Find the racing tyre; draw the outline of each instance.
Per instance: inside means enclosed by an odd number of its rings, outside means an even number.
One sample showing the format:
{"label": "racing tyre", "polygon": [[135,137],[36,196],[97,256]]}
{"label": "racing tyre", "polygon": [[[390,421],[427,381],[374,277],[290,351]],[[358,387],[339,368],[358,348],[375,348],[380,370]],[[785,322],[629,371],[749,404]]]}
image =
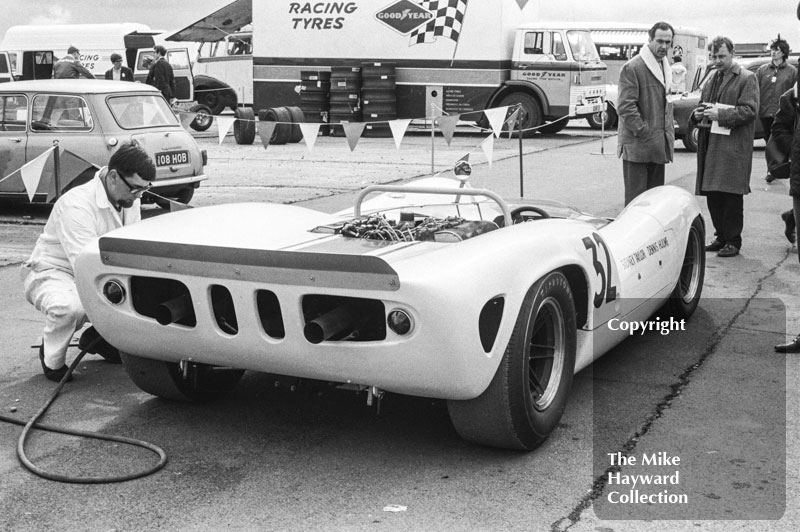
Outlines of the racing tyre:
{"label": "racing tyre", "polygon": [[137,387],[150,394],[164,399],[176,401],[194,401],[198,402],[213,400],[225,393],[231,392],[243,375],[245,370],[223,369],[203,365],[195,368],[189,379],[183,379],[179,364],[149,359],[120,352],[120,355],[126,372]]}
{"label": "racing tyre", "polygon": [[705,231],[704,224],[700,216],[696,216],[690,228],[683,262],[676,285],[667,304],[669,313],[678,318],[689,318],[694,312],[699,304],[704,282],[705,260]]}
{"label": "racing tyre", "polygon": [[250,108],[238,108],[234,113],[237,119],[234,123],[234,137],[237,144],[252,144],[255,138],[256,130],[254,111]]}
{"label": "racing tyre", "polygon": [[[607,103],[607,111],[595,113],[585,116],[588,122],[590,127],[598,130],[603,129],[608,130],[613,128],[616,126],[618,117],[615,110],[611,105]],[[605,124],[601,123],[605,120]]]}
{"label": "racing tyre", "polygon": [[697,152],[698,148],[698,135],[699,131],[697,127],[690,122],[687,127],[686,132],[682,138],[682,141],[686,149],[691,152]]}
{"label": "racing tyre", "polygon": [[204,105],[195,105],[188,110],[193,113],[197,113],[197,115],[190,124],[190,127],[196,131],[201,132],[209,129],[213,122],[213,114],[210,108]]}
{"label": "racing tyre", "polygon": [[[525,139],[533,136],[536,130],[532,129],[540,126],[543,122],[541,107],[538,101],[527,93],[515,92],[504,97],[498,105],[499,107],[521,105],[520,125],[523,130],[522,134]],[[515,124],[514,129],[518,128]]]}
{"label": "racing tyre", "polygon": [[290,115],[292,124],[290,132],[289,142],[294,143],[300,142],[302,140],[303,136],[299,123],[305,122],[305,116],[303,111],[300,107],[293,106],[285,108]]}
{"label": "racing tyre", "polygon": [[559,272],[551,272],[535,284],[528,292],[523,302],[511,338],[494,377],[486,390],[478,398],[462,401],[448,400],[448,409],[453,425],[462,438],[479,444],[518,450],[532,450],[541,445],[558,424],[566,404],[574,372],[576,345],[576,325],[575,310],[571,289],[565,276]]}

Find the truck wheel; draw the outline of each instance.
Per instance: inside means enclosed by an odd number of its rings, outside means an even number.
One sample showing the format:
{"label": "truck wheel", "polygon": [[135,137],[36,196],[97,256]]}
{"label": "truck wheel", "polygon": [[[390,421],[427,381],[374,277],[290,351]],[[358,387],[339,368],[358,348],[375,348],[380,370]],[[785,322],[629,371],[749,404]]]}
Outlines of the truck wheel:
{"label": "truck wheel", "polygon": [[191,128],[199,132],[205,131],[209,129],[213,122],[213,114],[207,106],[203,105],[195,105],[190,108],[189,111],[198,114],[190,124]]}
{"label": "truck wheel", "polygon": [[[590,127],[594,129],[603,129],[607,130],[615,127],[617,122],[617,114],[613,107],[609,104],[607,104],[607,110],[604,112],[595,113],[591,114],[586,117]],[[604,119],[605,124],[602,123]]]}
{"label": "truck wheel", "polygon": [[199,88],[195,90],[196,94],[196,100],[199,105],[204,105],[209,108],[212,114],[217,115],[221,113],[225,108],[226,101],[221,90],[208,88]]}
{"label": "truck wheel", "polygon": [[671,315],[680,318],[689,318],[694,312],[699,304],[704,282],[705,260],[705,229],[701,217],[697,216],[693,221],[689,231],[685,254],[677,282],[668,302],[668,309]]}
{"label": "truck wheel", "polygon": [[256,128],[254,111],[250,108],[239,108],[234,113],[237,119],[234,123],[234,137],[237,144],[252,144],[255,138]]}
{"label": "truck wheel", "polygon": [[697,127],[690,122],[687,127],[686,132],[682,138],[682,141],[686,149],[691,152],[697,152],[698,148],[698,137],[699,131]]}
{"label": "truck wheel", "polygon": [[576,347],[576,326],[575,309],[569,284],[565,276],[559,272],[551,272],[534,284],[528,292],[520,310],[513,333],[496,373],[488,387],[478,398],[462,401],[448,400],[448,409],[453,425],[462,438],[479,444],[518,450],[531,450],[539,446],[557,426],[566,405],[574,371]]}
{"label": "truck wheel", "polygon": [[199,366],[194,369],[194,374],[188,379],[184,379],[178,364],[155,360],[128,354],[120,352],[120,355],[126,372],[137,387],[150,394],[164,399],[176,401],[207,401],[215,399],[225,393],[232,391],[243,375],[245,370],[222,369],[204,365]]}
{"label": "truck wheel", "polygon": [[[542,112],[539,102],[534,98],[526,93],[514,92],[504,97],[498,106],[510,106],[521,105],[520,125],[523,130],[523,137],[528,138],[533,136],[536,130],[532,129],[540,126],[543,122]],[[514,125],[515,130],[518,126]]]}

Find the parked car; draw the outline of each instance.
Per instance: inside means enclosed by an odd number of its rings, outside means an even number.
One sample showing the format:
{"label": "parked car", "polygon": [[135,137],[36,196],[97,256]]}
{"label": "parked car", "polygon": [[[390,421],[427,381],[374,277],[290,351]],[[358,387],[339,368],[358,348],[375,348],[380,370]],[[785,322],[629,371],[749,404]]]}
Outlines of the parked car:
{"label": "parked car", "polygon": [[[702,88],[715,71],[709,64],[698,87],[693,91],[683,95],[674,102],[675,137],[681,140],[687,151],[697,152],[697,138],[698,130],[691,122],[692,111],[699,105]],[[739,65],[754,73],[762,65],[771,61],[770,57],[758,57],[754,58],[740,58],[736,60]],[[765,135],[760,121],[756,117],[754,139],[763,139]],[[796,67],[798,66],[798,58],[790,55],[789,62]]]}
{"label": "parked car", "polygon": [[368,405],[385,391],[446,400],[455,429],[467,440],[486,445],[529,451],[541,444],[557,426],[567,402],[573,375],[629,336],[629,324],[645,322],[660,329],[689,317],[697,307],[703,286],[705,225],[694,195],[676,186],[657,187],[639,196],[613,221],[583,213],[558,202],[517,198],[508,202],[489,190],[472,188],[463,180],[434,176],[404,186],[376,185],[362,191],[351,209],[335,214],[284,204],[246,203],[202,207],[154,217],[107,234],[86,246],[77,260],[77,287],[93,326],[119,351],[128,375],[141,390],[166,399],[188,401],[211,399],[233,388],[246,369],[312,380],[366,392]]}
{"label": "parked car", "polygon": [[[59,193],[90,180],[98,168],[105,165],[121,142],[131,139],[139,141],[149,152],[158,168],[152,191],[157,194],[187,204],[205,176],[206,154],[184,128],[158,90],[146,84],[100,80],[51,80],[13,81],[0,85],[0,179],[10,175],[57,143],[61,147],[90,163],[91,167],[71,165],[66,158],[60,168],[58,179]],[[24,184],[21,177],[0,181],[0,199],[29,201]],[[46,202],[50,191],[55,192],[54,163],[44,167],[33,202]],[[155,201],[147,193],[143,201]]]}

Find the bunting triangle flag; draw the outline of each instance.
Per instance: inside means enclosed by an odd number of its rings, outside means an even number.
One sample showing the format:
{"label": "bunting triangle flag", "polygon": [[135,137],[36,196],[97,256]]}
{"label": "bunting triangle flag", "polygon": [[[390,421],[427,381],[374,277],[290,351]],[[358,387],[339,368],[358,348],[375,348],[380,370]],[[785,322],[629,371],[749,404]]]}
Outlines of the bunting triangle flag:
{"label": "bunting triangle flag", "polygon": [[302,132],[303,138],[307,146],[309,152],[311,152],[318,137],[319,131],[321,124],[319,123],[298,123],[299,126]]}
{"label": "bunting triangle flag", "polygon": [[410,119],[400,119],[398,120],[390,120],[388,123],[392,133],[397,149],[399,150],[406,131],[411,121]]}
{"label": "bunting triangle flag", "polygon": [[521,10],[523,10],[528,2],[530,1],[528,0],[517,0],[517,2]]}
{"label": "bunting triangle flag", "polygon": [[440,117],[436,120],[446,141],[449,147],[452,140],[458,120],[460,119],[460,115],[449,115]]}
{"label": "bunting triangle flag", "polygon": [[[71,151],[61,148],[59,152],[59,184],[62,191],[66,188],[83,184],[91,179],[99,168],[98,166],[85,160]],[[48,192],[47,202],[49,202],[57,197],[55,179],[51,177]],[[47,175],[48,171],[54,173],[52,166],[48,164],[49,168],[46,167],[44,174]],[[79,178],[81,178],[79,182],[75,182]]]}
{"label": "bunting triangle flag", "polygon": [[487,159],[490,169],[492,166],[493,159],[494,139],[494,135],[490,134],[487,138],[482,141],[480,145]]}
{"label": "bunting triangle flag", "polygon": [[221,116],[216,116],[218,128],[219,140],[220,145],[229,131],[231,127],[236,120],[236,118],[228,116],[223,116],[219,115]]}
{"label": "bunting triangle flag", "polygon": [[57,147],[53,146],[37,157],[24,165],[19,169],[24,186],[29,198],[31,203],[39,186],[44,166],[48,161],[53,151]]}
{"label": "bunting triangle flag", "polygon": [[188,130],[190,127],[190,125],[194,120],[196,116],[196,113],[186,112],[180,112],[180,121],[183,128]]}
{"label": "bunting triangle flag", "polygon": [[341,124],[344,129],[344,132],[351,151],[352,152],[357,144],[364,129],[366,124],[362,122],[348,123],[350,122],[342,122]]}
{"label": "bunting triangle flag", "polygon": [[259,122],[257,130],[265,150],[268,146],[273,134],[276,127],[276,122],[272,121],[267,121],[263,122]]}
{"label": "bunting triangle flag", "polygon": [[512,132],[519,128],[519,126],[517,123],[518,118],[521,112],[520,108],[516,108],[511,114],[505,121],[506,127],[509,133],[509,138],[511,138]]}
{"label": "bunting triangle flag", "polygon": [[485,109],[483,112],[490,124],[495,136],[499,138],[499,137],[502,132],[503,123],[508,111],[508,106],[498,107],[499,108]]}

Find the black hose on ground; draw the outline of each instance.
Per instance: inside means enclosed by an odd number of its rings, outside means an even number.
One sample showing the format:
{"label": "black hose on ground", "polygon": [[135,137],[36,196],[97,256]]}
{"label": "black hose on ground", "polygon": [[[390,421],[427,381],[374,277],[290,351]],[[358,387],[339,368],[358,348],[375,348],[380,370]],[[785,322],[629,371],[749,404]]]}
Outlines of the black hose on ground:
{"label": "black hose on ground", "polygon": [[[167,459],[166,453],[159,446],[140,440],[119,436],[107,435],[99,433],[75,429],[71,429],[36,423],[38,419],[42,417],[58,396],[71,375],[86,353],[99,342],[103,339],[98,337],[85,349],[80,352],[44,406],[26,423],[17,419],[0,415],[0,421],[25,426],[18,441],[17,450],[18,458],[24,467],[36,475],[46,479],[59,482],[81,484],[95,484],[116,483],[132,480],[150,475],[160,470],[166,465]],[[159,460],[156,465],[143,471],[118,476],[96,477],[74,477],[46,471],[34,464],[27,456],[25,450],[25,445],[31,429],[35,429],[58,433],[126,444],[143,448],[151,451],[159,456]]]}

